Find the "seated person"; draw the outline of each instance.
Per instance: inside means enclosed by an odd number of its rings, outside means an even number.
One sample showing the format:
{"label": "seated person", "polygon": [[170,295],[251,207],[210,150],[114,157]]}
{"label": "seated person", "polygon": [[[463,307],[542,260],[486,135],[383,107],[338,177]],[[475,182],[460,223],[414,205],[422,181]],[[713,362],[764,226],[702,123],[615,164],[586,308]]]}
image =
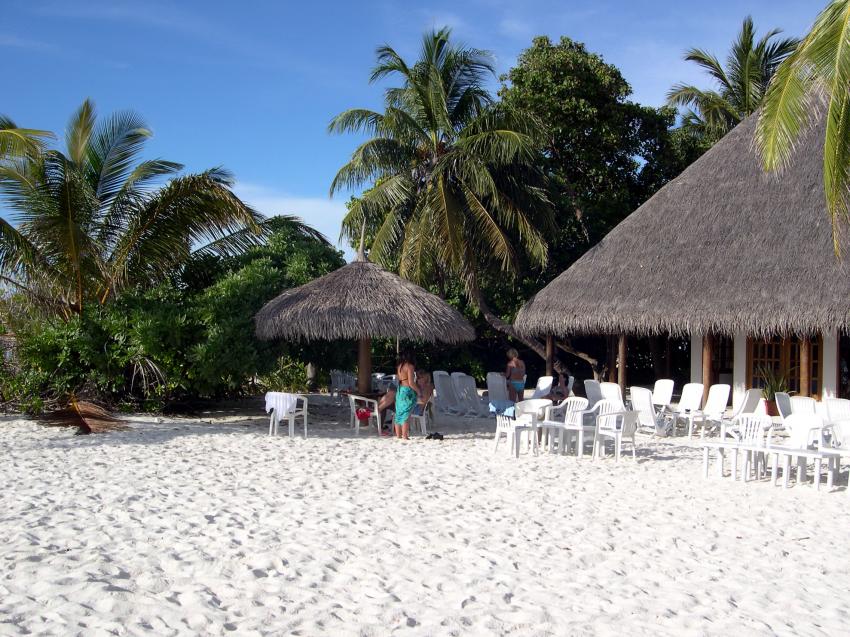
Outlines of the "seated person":
{"label": "seated person", "polygon": [[416,374],[417,400],[417,404],[413,412],[414,415],[423,415],[425,407],[432,396],[434,391],[434,387],[431,374],[424,370],[417,370]]}
{"label": "seated person", "polygon": [[[378,400],[378,412],[379,422],[381,423],[382,435],[384,435],[384,422],[387,409],[394,409],[397,389],[395,385],[392,385]],[[389,435],[388,428],[386,435]]]}

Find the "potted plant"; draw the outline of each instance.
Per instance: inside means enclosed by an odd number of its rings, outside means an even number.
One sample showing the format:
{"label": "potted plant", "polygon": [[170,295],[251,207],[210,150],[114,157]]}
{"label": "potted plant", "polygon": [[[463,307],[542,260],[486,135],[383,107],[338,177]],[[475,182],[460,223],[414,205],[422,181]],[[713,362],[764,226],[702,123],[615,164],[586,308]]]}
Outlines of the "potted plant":
{"label": "potted plant", "polygon": [[779,414],[776,404],[775,397],[776,393],[781,392],[788,392],[788,380],[786,376],[777,372],[772,367],[760,366],[757,371],[764,384],[762,390],[762,394],[765,405],[765,410],[768,416],[778,416]]}

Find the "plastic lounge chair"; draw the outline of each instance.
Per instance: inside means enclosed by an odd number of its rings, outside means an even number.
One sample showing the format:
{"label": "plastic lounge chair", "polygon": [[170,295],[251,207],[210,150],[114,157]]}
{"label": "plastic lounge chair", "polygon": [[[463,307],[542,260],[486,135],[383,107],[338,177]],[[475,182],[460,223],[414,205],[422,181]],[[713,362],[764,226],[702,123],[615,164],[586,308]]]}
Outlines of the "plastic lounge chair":
{"label": "plastic lounge chair", "polygon": [[790,398],[791,406],[791,414],[802,414],[817,415],[817,402],[814,398],[803,396],[793,396]]}
{"label": "plastic lounge chair", "polygon": [[670,408],[674,389],[674,381],[670,379],[660,379],[655,382],[652,392],[652,403],[656,410],[661,412]]}
{"label": "plastic lounge chair", "polygon": [[694,417],[689,419],[689,424],[688,439],[692,438],[694,424],[698,423],[702,425],[701,437],[705,437],[708,422],[716,422],[719,428],[727,408],[731,387],[727,384],[715,384],[710,387],[705,404],[702,409],[694,413]]}
{"label": "plastic lounge chair", "polygon": [[602,398],[606,400],[617,401],[622,405],[624,405],[622,391],[618,383],[606,382],[600,382],[600,389]]}
{"label": "plastic lounge chair", "polygon": [[781,418],[784,420],[790,416],[793,412],[791,397],[787,392],[775,392],[775,401]]}
{"label": "plastic lounge chair", "polygon": [[485,414],[485,408],[478,394],[476,383],[474,378],[464,373],[458,372],[453,372],[451,376],[456,396],[458,400],[458,410],[462,412],[465,416],[480,416]]}
{"label": "plastic lounge chair", "polygon": [[465,410],[461,407],[454,389],[452,381],[448,373],[444,371],[435,371],[432,376],[435,387],[435,405],[438,412],[454,416],[463,415]]}
{"label": "plastic lounge chair", "polygon": [[593,409],[596,403],[603,399],[603,398],[599,381],[591,379],[584,380],[585,393],[588,403],[588,409]]}
{"label": "plastic lounge chair", "polygon": [[488,372],[486,380],[487,383],[488,399],[490,403],[494,403],[497,401],[509,401],[509,396],[507,390],[506,378],[501,373],[495,372]]}
{"label": "plastic lounge chair", "polygon": [[530,399],[538,399],[543,398],[551,394],[554,381],[554,376],[541,376],[538,380],[534,391]]}
{"label": "plastic lounge chair", "polygon": [[662,414],[657,413],[653,401],[653,392],[645,388],[636,386],[630,388],[631,404],[632,410],[638,414],[637,433],[650,436],[656,439],[656,448],[657,446],[657,438],[666,435],[667,425]]}
{"label": "plastic lounge chair", "polygon": [[679,420],[686,420],[688,425],[688,430],[692,430],[692,421],[696,417],[701,405],[704,386],[702,383],[688,383],[683,388],[681,396],[679,401],[675,408],[670,408],[670,415],[671,419],[669,432],[675,434]]}

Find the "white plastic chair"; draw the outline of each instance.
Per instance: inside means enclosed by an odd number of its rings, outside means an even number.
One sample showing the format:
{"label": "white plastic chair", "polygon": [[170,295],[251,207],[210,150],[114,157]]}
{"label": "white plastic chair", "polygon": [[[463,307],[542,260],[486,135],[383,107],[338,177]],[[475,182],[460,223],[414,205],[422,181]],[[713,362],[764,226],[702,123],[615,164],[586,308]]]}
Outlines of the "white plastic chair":
{"label": "white plastic chair", "polygon": [[427,431],[430,418],[430,414],[432,397],[429,397],[425,404],[422,407],[422,414],[411,414],[409,417],[410,429],[411,435],[416,430],[423,435],[427,435]]}
{"label": "white plastic chair", "polygon": [[681,396],[679,401],[675,408],[670,408],[671,420],[670,430],[675,434],[679,420],[686,420],[688,425],[688,430],[692,431],[693,420],[698,414],[700,409],[704,387],[703,383],[687,383],[683,388]]}
{"label": "white plastic chair", "polygon": [[515,418],[507,416],[503,414],[496,414],[496,427],[495,436],[494,453],[497,452],[502,436],[505,436],[510,447],[510,454],[515,454],[518,458],[519,452],[519,443],[517,430],[517,422]]}
{"label": "white plastic chair", "polygon": [[674,381],[670,379],[658,379],[655,383],[652,392],[651,400],[653,405],[657,410],[662,411],[670,408],[674,389]]}
{"label": "white plastic chair", "polygon": [[776,392],[774,396],[778,411],[783,421],[791,415],[793,411],[791,396],[786,392]]}
{"label": "white plastic chair", "polygon": [[538,451],[538,424],[545,419],[545,412],[547,408],[552,406],[552,401],[548,399],[529,399],[523,401],[517,402],[514,408],[518,425],[526,426],[526,428],[520,431],[519,439],[523,432],[527,431],[531,437],[535,455]]}
{"label": "white plastic chair", "polygon": [[593,409],[597,402],[603,399],[600,384],[600,382],[592,379],[586,379],[584,383],[586,397],[588,401],[588,409]]}
{"label": "white plastic chair", "polygon": [[766,436],[772,425],[772,419],[768,416],[748,413],[736,416],[733,422],[734,427],[731,432],[737,443],[731,447],[733,451],[733,463],[732,476],[734,480],[737,467],[737,452],[740,447],[744,452],[744,464],[741,476],[743,481],[748,481],[751,465],[757,478],[761,474],[759,469],[766,445]]}
{"label": "white plastic chair", "polygon": [[557,405],[549,407],[545,410],[545,419],[539,426],[549,441],[549,450],[553,452],[555,434],[558,433],[558,452],[564,454],[567,447],[571,446],[572,440],[578,435],[578,431],[582,428],[582,420],[581,413],[587,409],[588,403],[587,399],[579,397],[569,397]]}
{"label": "white plastic chair", "polygon": [[[307,439],[308,401],[307,397],[300,394],[295,394],[296,398],[295,407],[282,417],[287,420],[288,426],[288,433],[290,438],[294,437],[295,419],[299,417],[303,418],[303,424],[304,438]],[[270,426],[269,435],[277,435],[281,419],[281,415],[277,414],[276,410],[273,410],[270,419]]]}
{"label": "white plastic chair", "polygon": [[488,396],[488,400],[492,403],[509,401],[509,396],[507,390],[506,379],[501,373],[495,372],[489,372],[486,377]]}
{"label": "white plastic chair", "polygon": [[689,424],[688,439],[692,438],[694,424],[698,422],[702,426],[701,437],[705,438],[705,432],[707,428],[707,423],[712,422],[716,422],[720,426],[727,408],[731,387],[727,384],[715,384],[710,387],[704,407],[700,411],[696,413],[694,418],[689,419]]}
{"label": "white plastic chair", "polygon": [[366,421],[368,426],[374,418],[375,426],[379,436],[381,432],[381,425],[379,419],[378,401],[353,394],[349,394],[350,414],[350,426],[355,428],[355,433],[359,435],[360,421],[356,416],[357,409],[367,409],[370,413]]}
{"label": "white plastic chair", "polygon": [[530,399],[540,399],[551,394],[554,381],[554,376],[541,376],[538,380],[534,391]]}
{"label": "white plastic chair", "polygon": [[633,458],[636,458],[636,448],[635,435],[638,424],[638,413],[633,411],[624,411],[622,403],[615,400],[604,400],[598,403],[599,411],[594,439],[594,459],[604,456],[605,441],[611,439],[614,444],[615,461],[619,461],[621,455],[622,443],[624,439],[632,443]]}

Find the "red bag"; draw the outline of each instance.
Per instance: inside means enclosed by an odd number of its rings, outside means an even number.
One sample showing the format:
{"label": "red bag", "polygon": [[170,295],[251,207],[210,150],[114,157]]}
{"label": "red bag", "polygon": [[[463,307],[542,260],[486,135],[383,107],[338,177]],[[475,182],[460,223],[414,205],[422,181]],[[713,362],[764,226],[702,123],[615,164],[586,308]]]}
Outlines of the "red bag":
{"label": "red bag", "polygon": [[367,421],[373,413],[370,409],[362,408],[358,408],[355,412],[356,418],[361,421]]}

